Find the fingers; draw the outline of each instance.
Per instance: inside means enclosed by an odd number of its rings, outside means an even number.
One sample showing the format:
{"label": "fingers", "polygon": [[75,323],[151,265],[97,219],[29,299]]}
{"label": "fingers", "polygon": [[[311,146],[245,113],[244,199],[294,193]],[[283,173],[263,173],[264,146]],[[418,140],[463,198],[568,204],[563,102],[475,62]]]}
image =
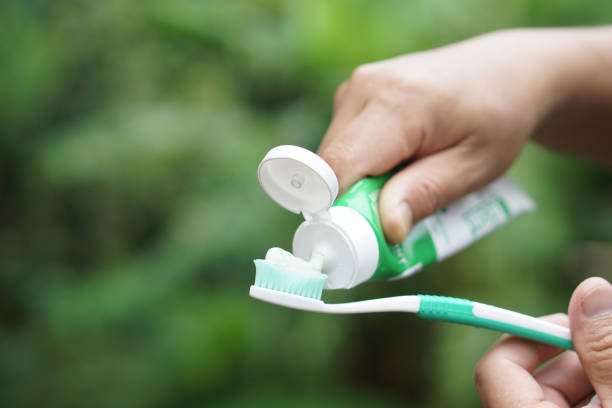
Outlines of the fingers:
{"label": "fingers", "polygon": [[565,405],[574,406],[594,391],[576,353],[572,351],[566,351],[557,357],[537,371],[534,376],[536,380],[542,388],[546,399],[555,403],[560,407]]}
{"label": "fingers", "polygon": [[381,194],[379,207],[383,229],[389,242],[398,243],[403,241],[413,225],[423,218],[433,213],[458,198],[484,185],[498,175],[490,169],[483,157],[482,152],[466,144],[460,144],[454,147],[421,159],[411,164],[403,170],[393,176],[385,185]]}
{"label": "fingers", "polygon": [[335,115],[337,115],[343,106],[349,106],[348,104],[344,104],[342,103],[345,99],[346,94],[349,86],[347,81],[345,81],[340,84],[336,90],[334,97],[334,105],[333,110]]}
{"label": "fingers", "polygon": [[[351,120],[361,112],[367,103],[368,99],[367,94],[358,91],[355,87],[351,87],[348,81],[345,81],[337,87],[334,97],[333,112],[333,119],[327,133],[333,135],[336,128],[340,128]],[[330,139],[328,136],[324,139]],[[323,143],[324,143],[329,140],[324,140]]]}
{"label": "fingers", "polygon": [[357,181],[366,176],[373,176],[382,174],[389,171],[400,162],[412,156],[421,142],[418,136],[418,126],[406,125],[411,121],[396,114],[387,107],[371,101],[357,116],[346,122],[338,124],[336,117],[317,153],[332,167],[338,179],[340,195]]}
{"label": "fingers", "polygon": [[[502,408],[507,407],[527,407],[534,406],[545,407],[544,403],[546,396],[542,388],[533,376],[532,373],[540,363],[551,358],[559,353],[561,349],[513,336],[504,335],[477,364],[475,375],[476,387],[484,407]],[[567,324],[567,317],[559,314],[542,318],[548,321],[559,324]]]}
{"label": "fingers", "polygon": [[570,326],[574,345],[584,368],[604,408],[612,408],[612,285],[602,278],[589,278],[579,285],[572,296],[569,308]]}

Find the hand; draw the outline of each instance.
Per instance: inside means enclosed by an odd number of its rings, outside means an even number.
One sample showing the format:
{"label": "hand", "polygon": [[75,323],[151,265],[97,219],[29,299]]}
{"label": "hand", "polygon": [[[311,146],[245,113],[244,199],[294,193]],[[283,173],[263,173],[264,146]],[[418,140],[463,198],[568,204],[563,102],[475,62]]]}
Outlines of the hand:
{"label": "hand", "polygon": [[[436,50],[407,55],[359,67],[336,91],[333,119],[318,152],[333,168],[339,179],[341,193],[364,176],[382,174],[409,160],[408,166],[390,179],[381,192],[379,207],[383,229],[388,240],[395,243],[402,241],[415,223],[458,198],[487,184],[502,174],[516,158],[528,138],[539,131],[548,144],[566,148],[567,143],[559,141],[564,129],[572,126],[563,124],[563,118],[571,116],[575,122],[579,115],[561,115],[554,120],[546,120],[574,94],[575,88],[609,90],[604,85],[576,86],[576,77],[597,78],[583,66],[588,59],[584,54],[586,35],[568,30],[514,30],[490,34]],[[612,101],[612,81],[607,70],[596,76],[610,82],[609,96]],[[609,44],[610,33],[606,32],[606,50],[612,49]],[[600,71],[607,66],[599,60]],[[583,139],[581,145],[592,146]],[[573,136],[567,140],[577,143]]]}
{"label": "hand", "polygon": [[[576,351],[566,351],[560,354],[561,349],[508,335],[504,335],[479,362],[476,368],[475,379],[477,389],[484,407],[502,408],[507,407],[532,407],[545,408],[583,406],[595,390],[604,408],[612,408],[612,287],[606,280],[599,278],[590,278],[581,283],[573,293],[569,306],[569,325]],[[568,325],[568,317],[560,314],[543,318],[559,324]],[[552,358],[553,359],[537,370],[538,365]]]}

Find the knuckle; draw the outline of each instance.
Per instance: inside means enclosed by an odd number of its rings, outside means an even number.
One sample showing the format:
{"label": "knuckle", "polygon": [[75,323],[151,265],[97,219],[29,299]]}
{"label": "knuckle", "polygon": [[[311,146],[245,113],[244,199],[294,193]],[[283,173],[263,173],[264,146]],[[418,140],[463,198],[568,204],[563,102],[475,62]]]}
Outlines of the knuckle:
{"label": "knuckle", "polygon": [[420,95],[427,93],[434,94],[435,88],[431,86],[428,80],[413,74],[414,75],[394,75],[390,77],[390,82],[394,88],[401,90],[404,93]]}
{"label": "knuckle", "polygon": [[431,121],[427,113],[420,113],[419,116],[410,120],[404,121],[402,133],[410,136],[404,138],[405,148],[410,151],[417,152],[425,145],[427,141],[431,139],[434,134],[433,129],[433,121]]}
{"label": "knuckle", "polygon": [[440,99],[446,97],[448,97],[449,93],[446,87],[441,83],[440,78],[435,76],[432,72],[418,67],[412,67],[414,68],[408,71],[394,71],[391,78],[395,86],[405,92],[416,94],[428,94],[431,99]]}
{"label": "knuckle", "polygon": [[403,88],[395,85],[392,78],[386,78],[384,82],[378,86],[373,90],[372,95],[373,100],[378,104],[390,110],[398,110],[401,115],[403,109],[409,104],[410,106],[411,98],[407,96]]}
{"label": "knuckle", "polygon": [[350,161],[353,154],[350,145],[341,142],[337,142],[330,145],[324,150],[319,153],[322,158],[331,166],[334,171],[338,171],[342,167],[342,163]]}
{"label": "knuckle", "polygon": [[433,177],[428,175],[421,178],[421,179],[412,189],[413,198],[417,203],[418,207],[420,210],[418,216],[423,217],[436,211],[442,207],[442,196],[441,192],[442,190],[439,182]]}
{"label": "knuckle", "polygon": [[347,85],[348,87],[347,81],[343,81],[337,88],[334,94],[334,110],[338,110],[337,109],[346,91]]}
{"label": "knuckle", "polygon": [[406,103],[412,104],[419,98],[426,94],[430,91],[428,84],[413,75],[391,71],[386,71],[384,77],[382,84],[377,90],[376,95],[378,100],[384,104],[395,104],[400,100]]}
{"label": "knuckle", "polygon": [[374,64],[365,64],[359,66],[353,70],[350,79],[351,82],[355,82],[368,81],[372,79],[375,75],[376,70]]}

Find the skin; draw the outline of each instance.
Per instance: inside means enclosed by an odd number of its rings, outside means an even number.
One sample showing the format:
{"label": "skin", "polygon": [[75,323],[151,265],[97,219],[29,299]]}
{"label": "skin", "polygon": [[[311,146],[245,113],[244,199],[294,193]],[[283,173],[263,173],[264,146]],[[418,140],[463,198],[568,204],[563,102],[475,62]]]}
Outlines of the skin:
{"label": "skin", "polygon": [[530,138],[554,150],[584,156],[612,167],[612,26],[595,28],[511,30],[496,32],[430,51],[406,55],[358,67],[347,81],[340,85],[335,96],[333,119],[318,151],[334,170],[340,182],[340,194],[362,177],[384,174],[400,164],[407,165],[386,183],[380,196],[379,210],[386,237],[392,244],[403,241],[412,225],[458,198],[488,184],[508,169]]}
{"label": "skin", "polygon": [[[505,407],[546,408],[582,407],[588,401],[595,390],[604,408],[612,408],[612,285],[602,278],[589,278],[577,287],[570,301],[568,315],[554,315],[543,318],[549,321],[564,325],[569,325],[576,352],[570,351],[561,352],[561,349],[506,335],[499,340],[478,363],[475,374],[475,384],[484,407],[507,408]],[[537,366],[550,359],[542,368]]]}

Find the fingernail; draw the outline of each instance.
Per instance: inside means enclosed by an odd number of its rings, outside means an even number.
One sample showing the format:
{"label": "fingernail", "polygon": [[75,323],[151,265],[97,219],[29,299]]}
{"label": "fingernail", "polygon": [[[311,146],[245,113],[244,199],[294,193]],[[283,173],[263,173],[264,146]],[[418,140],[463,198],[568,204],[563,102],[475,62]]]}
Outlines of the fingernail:
{"label": "fingernail", "polygon": [[590,317],[595,317],[599,315],[612,312],[612,286],[607,282],[605,282],[588,292],[582,300],[582,309],[585,316]]}
{"label": "fingernail", "polygon": [[412,212],[409,205],[405,202],[401,202],[398,206],[399,207],[398,212],[400,215],[402,222],[404,226],[404,233],[406,234],[410,231],[412,224]]}

